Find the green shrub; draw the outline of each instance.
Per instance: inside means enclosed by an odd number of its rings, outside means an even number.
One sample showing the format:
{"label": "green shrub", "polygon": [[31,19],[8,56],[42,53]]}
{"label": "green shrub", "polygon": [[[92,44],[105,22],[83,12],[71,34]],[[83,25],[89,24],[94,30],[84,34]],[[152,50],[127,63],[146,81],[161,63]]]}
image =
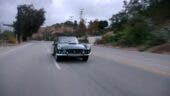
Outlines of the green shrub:
{"label": "green shrub", "polygon": [[97,39],[94,44],[104,44],[105,43],[103,39]]}
{"label": "green shrub", "polygon": [[119,45],[117,46],[124,45],[125,40],[124,42],[125,39],[124,38],[123,40],[125,32],[119,32],[113,35],[113,40],[112,44],[115,46],[116,46]]}
{"label": "green shrub", "polygon": [[148,23],[144,21],[139,18],[135,18],[131,20],[130,20],[123,31],[121,32],[117,32],[119,33],[115,34],[113,38],[116,43],[116,45],[129,46],[137,46],[145,43],[149,38],[152,34],[151,33],[152,28],[147,24]]}
{"label": "green shrub", "polygon": [[[160,31],[155,32],[154,30],[152,33],[152,35],[150,35],[150,36],[146,42],[145,41],[145,45],[150,46],[150,47],[153,46],[159,45],[164,43],[168,41],[167,37],[166,39],[165,36],[164,37]],[[156,34],[155,35],[155,33],[156,33]]]}
{"label": "green shrub", "polygon": [[2,35],[1,33],[2,37],[2,39],[7,41],[8,43],[15,44],[16,42],[17,41],[14,33],[10,31],[4,31]]}
{"label": "green shrub", "polygon": [[105,34],[104,34],[101,39],[97,39],[95,42],[95,44],[101,44],[112,43],[113,41],[113,35],[114,37],[113,32],[109,32]]}
{"label": "green shrub", "polygon": [[102,39],[105,41],[103,42],[110,43],[113,41],[113,34],[114,33],[110,32],[105,34],[102,36]]}
{"label": "green shrub", "polygon": [[17,41],[15,37],[9,37],[8,39],[8,43],[15,44],[16,44]]}

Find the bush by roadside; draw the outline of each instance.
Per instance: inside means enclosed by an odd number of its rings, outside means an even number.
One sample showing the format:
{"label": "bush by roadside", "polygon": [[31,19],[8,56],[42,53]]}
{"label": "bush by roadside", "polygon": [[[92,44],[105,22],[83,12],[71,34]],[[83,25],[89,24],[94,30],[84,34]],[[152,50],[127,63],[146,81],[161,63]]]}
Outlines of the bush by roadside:
{"label": "bush by roadside", "polygon": [[107,33],[102,36],[102,39],[96,41],[95,43],[98,44],[109,44],[113,46],[130,47],[134,47],[138,48],[139,51],[144,51],[152,47],[163,44],[169,41],[169,32],[165,30],[160,29],[162,28],[156,27],[150,24],[142,18],[136,17],[138,18],[134,18],[128,22],[126,26],[122,31],[114,33]]}
{"label": "bush by roadside", "polygon": [[[165,43],[170,42],[170,25],[169,21],[170,19],[170,15],[168,10],[169,8],[168,4],[170,3],[168,0],[157,0],[156,2],[151,0],[147,1],[141,2],[138,0],[131,0],[128,2],[125,0],[124,3],[124,9],[116,14],[112,15],[112,16],[110,19],[111,22],[110,27],[110,31],[114,31],[113,35],[110,35],[106,34],[102,36],[102,39],[96,41],[96,44],[109,44],[113,46],[126,47],[133,47],[137,48],[141,51],[144,51],[152,47],[158,46]],[[159,14],[162,13],[164,14]]]}
{"label": "bush by roadside", "polygon": [[105,34],[104,34],[101,39],[97,39],[95,42],[95,44],[104,44],[113,42],[113,36],[114,36],[113,32],[109,32]]}
{"label": "bush by roadside", "polygon": [[17,41],[15,36],[14,32],[8,31],[4,31],[4,32],[0,34],[0,39],[1,43],[7,43],[12,44],[16,44]]}

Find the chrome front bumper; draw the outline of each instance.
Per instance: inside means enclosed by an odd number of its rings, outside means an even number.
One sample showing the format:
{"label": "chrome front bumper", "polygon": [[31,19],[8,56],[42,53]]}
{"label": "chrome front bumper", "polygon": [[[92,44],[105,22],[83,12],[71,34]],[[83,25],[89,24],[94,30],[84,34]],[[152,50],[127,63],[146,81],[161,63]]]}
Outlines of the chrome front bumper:
{"label": "chrome front bumper", "polygon": [[56,56],[69,56],[73,57],[84,56],[88,56],[92,53],[88,54],[56,54]]}

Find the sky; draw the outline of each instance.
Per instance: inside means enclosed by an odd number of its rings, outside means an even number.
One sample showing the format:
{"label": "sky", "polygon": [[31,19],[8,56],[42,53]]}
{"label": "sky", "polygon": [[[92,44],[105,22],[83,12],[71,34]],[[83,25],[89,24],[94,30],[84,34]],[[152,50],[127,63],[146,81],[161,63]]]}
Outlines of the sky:
{"label": "sky", "polygon": [[45,15],[46,19],[43,25],[44,26],[49,26],[56,23],[60,23],[65,21],[68,20],[79,20],[80,14],[80,9],[83,9],[83,17],[87,23],[88,22],[91,20],[96,20],[94,19],[103,20],[109,20],[110,17],[114,14],[118,13],[123,7],[123,0],[0,0],[0,25],[2,28],[2,24],[12,24],[13,21],[15,21],[15,17],[17,13],[17,6],[23,4],[33,4],[35,8],[39,9],[40,8],[44,8],[45,12],[46,11]]}

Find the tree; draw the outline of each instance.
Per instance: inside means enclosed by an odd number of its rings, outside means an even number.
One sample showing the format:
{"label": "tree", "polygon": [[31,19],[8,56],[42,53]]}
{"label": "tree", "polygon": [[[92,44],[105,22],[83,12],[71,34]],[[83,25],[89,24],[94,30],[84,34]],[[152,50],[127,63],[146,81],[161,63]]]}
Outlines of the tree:
{"label": "tree", "polygon": [[128,19],[128,16],[124,10],[120,12],[119,13],[114,15],[110,18],[111,24],[111,29],[115,32],[121,31],[126,23],[127,23]]}
{"label": "tree", "polygon": [[132,17],[137,14],[141,11],[142,11],[144,7],[143,8],[144,4],[143,1],[145,0],[130,0],[129,3],[124,3],[125,9],[127,14],[131,17]]}
{"label": "tree", "polygon": [[147,5],[146,2],[148,0],[129,0],[131,1],[124,0],[124,9],[119,12],[120,13],[115,14],[110,18],[111,24],[111,28],[114,32],[118,32],[123,30],[125,28],[126,24],[128,21],[130,19],[134,17],[140,16],[140,14],[141,14],[143,10],[145,10]]}
{"label": "tree", "polygon": [[153,22],[158,24],[167,20],[170,16],[170,10],[169,12],[170,6],[169,7],[170,3],[170,0],[131,0],[128,2],[125,0],[124,3],[124,7],[129,18],[137,17],[135,16],[138,15],[142,15],[147,17],[148,18],[152,19]]}
{"label": "tree", "polygon": [[80,37],[84,35],[86,35],[86,26],[84,20],[82,20],[79,22],[78,29],[76,32],[76,35]]}
{"label": "tree", "polygon": [[97,34],[98,32],[98,28],[99,22],[96,18],[96,20],[92,21],[89,22],[88,29],[88,34],[93,35],[99,35]]}
{"label": "tree", "polygon": [[88,29],[88,33],[91,35],[99,35],[103,34],[104,29],[108,26],[108,22],[106,20],[102,20],[100,21],[96,19],[97,20],[91,21],[89,22]]}
{"label": "tree", "polygon": [[27,38],[32,36],[33,33],[37,32],[39,28],[43,23],[45,20],[45,15],[44,17],[45,11],[42,9],[35,9],[33,5],[19,5],[17,8],[18,13],[17,11],[16,22],[15,20],[14,24],[15,34],[16,32],[18,42],[20,42],[22,38],[23,41],[27,41]]}
{"label": "tree", "polygon": [[104,21],[99,21],[99,26],[98,24],[99,29],[103,30],[104,28],[108,26],[108,22],[106,20]]}
{"label": "tree", "polygon": [[75,20],[73,24],[73,28],[74,36],[75,34],[78,30],[78,24],[76,20]]}
{"label": "tree", "polygon": [[68,21],[64,22],[65,27],[66,26],[70,26],[70,27],[74,26],[74,23],[71,21]]}
{"label": "tree", "polygon": [[149,17],[147,18],[151,18],[154,23],[159,24],[160,22],[160,24],[168,20],[166,19],[169,19],[170,15],[170,10],[169,12],[170,6],[170,0],[146,0],[146,2],[148,6],[146,10],[144,10],[143,15]]}
{"label": "tree", "polygon": [[170,6],[170,0],[124,0],[124,9],[118,13],[113,15],[110,20],[111,22],[111,30],[113,30],[115,34],[114,35],[112,38],[114,44],[116,45],[135,46],[144,46],[147,48],[154,45],[158,45],[164,43],[168,41],[167,37],[168,32],[164,32],[162,31],[163,27],[162,25],[166,23],[169,19],[170,15],[170,10],[169,12]]}

